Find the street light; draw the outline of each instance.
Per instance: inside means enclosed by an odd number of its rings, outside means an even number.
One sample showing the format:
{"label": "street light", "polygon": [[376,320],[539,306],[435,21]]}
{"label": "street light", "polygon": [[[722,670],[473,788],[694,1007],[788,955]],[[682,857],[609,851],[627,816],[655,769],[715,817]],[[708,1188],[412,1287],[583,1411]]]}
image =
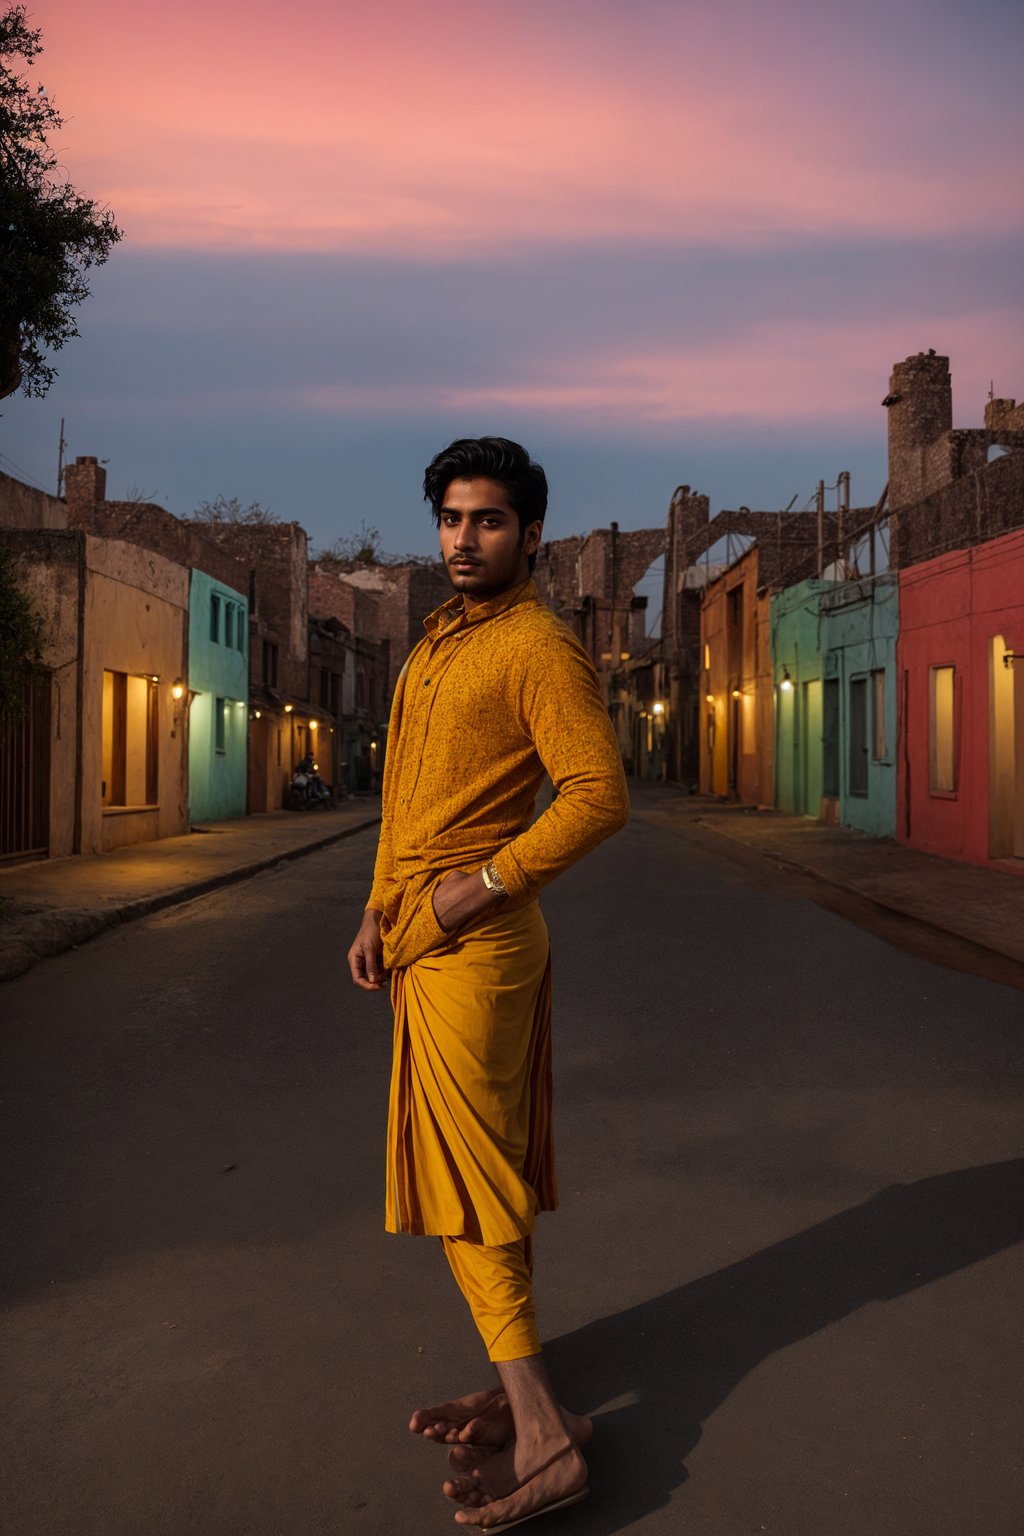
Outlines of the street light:
{"label": "street light", "polygon": [[794,685],[790,674],[788,668],[784,668],[783,676],[779,685],[782,692],[788,692],[792,691]]}
{"label": "street light", "polygon": [[652,710],[654,716],[659,717],[664,715],[665,711],[665,704],[661,701],[656,701],[653,703]]}

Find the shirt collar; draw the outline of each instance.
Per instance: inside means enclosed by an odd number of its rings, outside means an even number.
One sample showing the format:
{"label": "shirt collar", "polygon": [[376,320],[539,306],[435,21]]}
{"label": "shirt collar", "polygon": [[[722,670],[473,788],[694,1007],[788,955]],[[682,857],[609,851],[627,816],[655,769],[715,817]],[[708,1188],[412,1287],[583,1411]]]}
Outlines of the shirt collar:
{"label": "shirt collar", "polygon": [[431,639],[435,638],[442,633],[454,632],[457,627],[468,627],[504,612],[521,602],[537,599],[536,583],[532,577],[524,583],[486,602],[475,605],[467,614],[462,595],[458,593],[424,619],[424,626]]}

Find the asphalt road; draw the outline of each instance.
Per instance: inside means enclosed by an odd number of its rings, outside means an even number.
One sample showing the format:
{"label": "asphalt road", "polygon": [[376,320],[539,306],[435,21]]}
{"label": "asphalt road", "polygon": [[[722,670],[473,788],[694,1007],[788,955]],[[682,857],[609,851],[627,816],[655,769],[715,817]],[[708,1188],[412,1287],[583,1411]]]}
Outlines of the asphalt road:
{"label": "asphalt road", "polygon": [[[800,1536],[1007,1536],[1021,1528],[1019,1307],[1024,1206],[1020,1146],[1021,992],[905,954],[809,901],[757,856],[725,859],[669,827],[640,818],[545,896],[555,952],[557,1123],[562,1209],[539,1226],[537,1293],[552,1370],[568,1404],[600,1414],[591,1457],[591,1499],[535,1528],[567,1536],[622,1532]],[[98,939],[3,988],[3,1168],[8,1236],[4,1261],[5,1528],[18,1536],[425,1536],[451,1528],[441,1453],[405,1432],[410,1408],[485,1382],[490,1373],[436,1243],[382,1233],[382,1145],[391,1033],[387,1001],[352,992],[342,962],[368,885],[372,832],[287,867]]]}

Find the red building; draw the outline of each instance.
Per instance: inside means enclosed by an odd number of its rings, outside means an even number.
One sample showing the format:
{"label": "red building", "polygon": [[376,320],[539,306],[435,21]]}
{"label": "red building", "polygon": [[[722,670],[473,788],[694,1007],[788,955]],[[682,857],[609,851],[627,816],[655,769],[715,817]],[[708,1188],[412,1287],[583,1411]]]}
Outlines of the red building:
{"label": "red building", "polygon": [[901,706],[897,833],[900,840],[932,853],[1024,873],[1024,528],[977,545],[945,553],[900,572],[900,635],[898,645]]}

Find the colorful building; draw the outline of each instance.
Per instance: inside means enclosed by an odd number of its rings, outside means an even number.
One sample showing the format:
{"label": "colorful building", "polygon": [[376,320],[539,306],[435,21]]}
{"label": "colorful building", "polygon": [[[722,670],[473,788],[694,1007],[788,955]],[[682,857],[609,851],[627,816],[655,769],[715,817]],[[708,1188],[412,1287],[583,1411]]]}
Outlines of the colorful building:
{"label": "colorful building", "polygon": [[0,799],[14,787],[28,789],[36,808],[27,846],[20,837],[0,850],[6,857],[105,853],[123,845],[181,834],[188,829],[185,686],[189,572],[163,557],[123,541],[93,537],[79,530],[0,531],[0,541],[16,560],[19,585],[46,623],[40,697],[31,754],[5,764]]}
{"label": "colorful building", "polygon": [[703,663],[703,699],[700,716],[700,792],[738,799],[749,805],[771,805],[773,797],[773,762],[774,750],[770,595],[760,588],[760,551],[757,543],[707,588],[701,608],[701,655]]}
{"label": "colorful building", "polygon": [[900,571],[900,633],[898,647],[902,724],[898,769],[897,834],[901,841],[936,854],[1024,873],[1024,528],[970,548],[954,550]]}
{"label": "colorful building", "polygon": [[834,583],[811,577],[772,595],[770,624],[776,706],[775,719],[775,798],[777,807],[786,813],[819,818],[823,813],[822,800],[826,793],[824,773],[824,707],[821,597],[834,589]]}
{"label": "colorful building", "polygon": [[824,653],[822,685],[822,799],[837,803],[840,824],[877,836],[895,836],[896,826],[897,690],[896,649],[899,624],[899,581],[894,574],[843,581],[820,595],[822,648]]}
{"label": "colorful building", "polygon": [[245,815],[246,789],[248,722],[248,604],[245,596],[199,569],[192,569],[190,582],[188,684],[189,700],[189,816],[191,824]]}

